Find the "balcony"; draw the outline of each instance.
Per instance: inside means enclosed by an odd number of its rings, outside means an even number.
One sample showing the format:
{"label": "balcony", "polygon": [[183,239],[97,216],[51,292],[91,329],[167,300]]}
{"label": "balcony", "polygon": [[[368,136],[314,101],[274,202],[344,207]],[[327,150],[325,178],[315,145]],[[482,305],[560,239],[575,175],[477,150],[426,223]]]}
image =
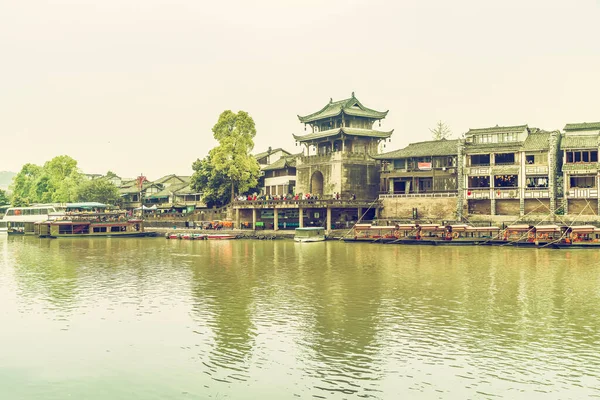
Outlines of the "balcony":
{"label": "balcony", "polygon": [[548,174],[549,169],[548,165],[532,165],[528,164],[525,169],[526,174],[529,175]]}
{"label": "balcony", "polygon": [[596,188],[569,188],[567,191],[567,198],[571,198],[575,199],[576,198],[585,199],[592,198],[597,199],[598,197],[598,189]]}
{"label": "balcony", "polygon": [[525,190],[524,196],[526,199],[529,198],[549,198],[550,196],[550,192],[548,188],[534,187],[526,187]]}
{"label": "balcony", "polygon": [[404,193],[400,192],[394,193],[387,193],[389,192],[379,194],[379,199],[402,198],[441,198],[458,197],[458,191],[450,191],[448,192],[439,192],[417,193]]}
{"label": "balcony", "polygon": [[493,188],[492,192],[493,194],[493,198],[498,199],[512,199],[519,198],[519,188],[517,187],[495,187],[497,188]]}
{"label": "balcony", "polygon": [[491,195],[490,194],[490,188],[470,188],[466,189],[466,198],[469,199],[490,199]]}

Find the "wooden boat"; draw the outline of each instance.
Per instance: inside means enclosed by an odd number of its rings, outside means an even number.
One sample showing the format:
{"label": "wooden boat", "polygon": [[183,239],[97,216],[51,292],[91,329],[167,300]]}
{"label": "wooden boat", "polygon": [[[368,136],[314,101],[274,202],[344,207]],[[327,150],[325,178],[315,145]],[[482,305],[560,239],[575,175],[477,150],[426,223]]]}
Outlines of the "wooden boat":
{"label": "wooden boat", "polygon": [[[396,226],[380,226],[368,224],[356,224],[353,229],[353,236],[343,238],[344,241],[355,242],[353,241],[374,242],[387,242],[396,240],[398,236],[395,236]],[[300,229],[307,229],[305,228],[297,228]]]}
{"label": "wooden boat", "polygon": [[596,248],[600,247],[600,229],[592,225],[582,225],[578,226],[564,227],[560,240],[550,243],[551,247],[556,248]]}
{"label": "wooden boat", "polygon": [[155,234],[144,231],[143,222],[141,219],[127,219],[125,211],[116,211],[112,212],[82,212],[67,213],[55,220],[39,222],[35,223],[34,231],[38,236],[51,238],[100,237],[139,237],[154,236]]}
{"label": "wooden boat", "polygon": [[325,228],[319,227],[304,227],[300,228],[295,228],[294,241],[299,242],[317,242],[326,240],[325,232]]}
{"label": "wooden boat", "polygon": [[225,240],[236,239],[236,237],[235,235],[227,234],[207,234],[206,237],[207,240]]}

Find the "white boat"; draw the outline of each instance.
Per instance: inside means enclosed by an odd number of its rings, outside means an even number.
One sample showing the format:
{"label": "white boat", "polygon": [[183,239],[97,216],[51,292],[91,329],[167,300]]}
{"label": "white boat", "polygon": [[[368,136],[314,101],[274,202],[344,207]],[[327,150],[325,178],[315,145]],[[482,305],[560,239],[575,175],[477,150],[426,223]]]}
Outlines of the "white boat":
{"label": "white boat", "polygon": [[323,241],[326,239],[325,232],[325,228],[321,227],[306,227],[304,228],[296,228],[295,231],[294,240],[297,242],[314,242]]}
{"label": "white boat", "polygon": [[28,233],[33,234],[33,227],[35,222],[41,222],[54,219],[53,214],[57,214],[61,209],[58,205],[47,204],[39,205],[24,207],[8,207],[1,221],[0,228],[2,232],[19,234]]}

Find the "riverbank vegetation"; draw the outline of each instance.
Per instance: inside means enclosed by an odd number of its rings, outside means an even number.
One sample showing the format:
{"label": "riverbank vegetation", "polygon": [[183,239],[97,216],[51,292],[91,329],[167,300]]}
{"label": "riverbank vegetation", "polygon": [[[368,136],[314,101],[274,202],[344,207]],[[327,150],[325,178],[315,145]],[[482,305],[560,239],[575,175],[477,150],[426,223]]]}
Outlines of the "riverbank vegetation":
{"label": "riverbank vegetation", "polygon": [[[118,188],[108,180],[101,178],[90,180],[85,177],[77,166],[77,161],[65,154],[54,158],[41,166],[29,163],[24,165],[14,178],[11,187],[10,203],[14,206],[25,206],[36,203],[63,203],[79,201],[91,201],[112,204],[117,204],[119,200]],[[0,205],[2,200],[0,196]]]}

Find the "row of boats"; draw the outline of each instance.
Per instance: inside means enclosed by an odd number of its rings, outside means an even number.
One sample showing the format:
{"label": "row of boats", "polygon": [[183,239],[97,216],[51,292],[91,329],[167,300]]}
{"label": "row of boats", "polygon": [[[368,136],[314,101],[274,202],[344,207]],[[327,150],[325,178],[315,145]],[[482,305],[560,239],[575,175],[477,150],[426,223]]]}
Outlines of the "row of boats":
{"label": "row of boats", "polygon": [[536,226],[525,224],[510,225],[504,228],[493,226],[478,227],[465,224],[451,225],[425,224],[401,224],[386,226],[382,226],[367,224],[355,224],[351,236],[342,238],[347,242],[377,242],[389,244],[438,245],[489,245],[504,246],[565,248],[580,247],[588,248],[595,247],[600,247],[600,228],[592,225],[564,226],[556,225],[540,225]]}

